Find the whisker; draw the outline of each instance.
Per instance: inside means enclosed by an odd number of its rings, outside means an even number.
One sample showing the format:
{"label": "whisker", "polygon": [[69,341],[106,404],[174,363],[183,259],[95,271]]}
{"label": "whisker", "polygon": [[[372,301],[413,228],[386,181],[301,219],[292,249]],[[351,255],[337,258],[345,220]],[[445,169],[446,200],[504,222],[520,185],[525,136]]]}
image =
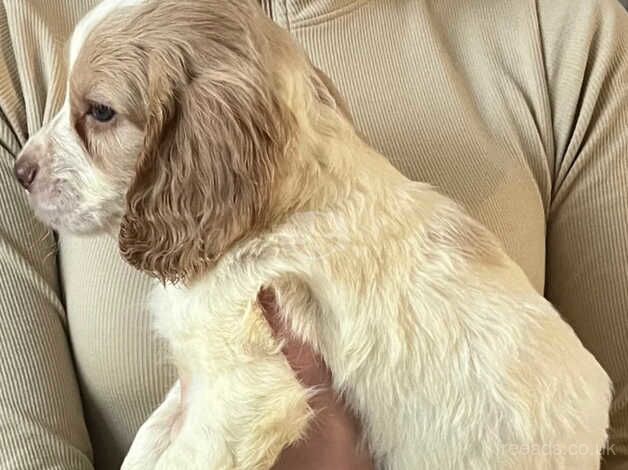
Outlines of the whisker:
{"label": "whisker", "polygon": [[50,257],[57,255],[59,250],[58,249],[57,247],[54,247],[49,253],[45,255],[42,261],[44,263],[46,263]]}
{"label": "whisker", "polygon": [[52,256],[58,253],[58,248],[56,244],[52,230],[46,229],[42,235],[32,244],[33,251],[46,247],[46,242],[49,241],[52,243],[51,250],[46,253],[42,259],[43,264]]}
{"label": "whisker", "polygon": [[41,237],[36,242],[38,245],[43,243],[44,242],[52,235],[52,231],[47,229],[46,229]]}

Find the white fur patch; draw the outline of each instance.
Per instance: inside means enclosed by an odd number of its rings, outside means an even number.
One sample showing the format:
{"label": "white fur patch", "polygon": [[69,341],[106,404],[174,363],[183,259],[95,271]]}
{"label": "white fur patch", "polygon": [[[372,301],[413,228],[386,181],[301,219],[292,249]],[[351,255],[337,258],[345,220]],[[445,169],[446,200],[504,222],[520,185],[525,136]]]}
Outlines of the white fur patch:
{"label": "white fur patch", "polygon": [[93,9],[79,22],[74,31],[71,39],[69,61],[70,71],[79,55],[82,47],[86,39],[92,30],[111,13],[117,9],[123,7],[138,5],[146,0],[104,0]]}

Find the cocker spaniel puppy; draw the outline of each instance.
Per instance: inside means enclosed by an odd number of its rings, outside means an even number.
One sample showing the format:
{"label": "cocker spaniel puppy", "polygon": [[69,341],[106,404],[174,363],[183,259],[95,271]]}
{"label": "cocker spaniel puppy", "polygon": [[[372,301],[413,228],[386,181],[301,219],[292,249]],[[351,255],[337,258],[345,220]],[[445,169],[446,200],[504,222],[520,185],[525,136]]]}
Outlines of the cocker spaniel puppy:
{"label": "cocker spaniel puppy", "polygon": [[333,373],[333,385],[363,422],[364,440],[380,470],[445,469],[598,469],[600,449],[605,445],[610,388],[607,375],[552,306],[533,289],[523,272],[505,253],[496,239],[454,203],[425,184],[409,181],[360,138],[326,82],[285,32],[269,20],[254,0],[106,0],[80,23],[71,40],[67,99],[59,114],[30,140],[16,164],[16,172],[38,216],[53,227],[78,233],[115,232],[123,256],[130,264],[160,280],[150,302],[157,331],[167,339],[181,379],[140,430],[124,464],[123,469],[269,469],[283,448],[306,436],[313,414],[307,404],[312,392],[298,382],[262,316],[256,299],[261,288],[272,289],[289,328],[321,354]]}

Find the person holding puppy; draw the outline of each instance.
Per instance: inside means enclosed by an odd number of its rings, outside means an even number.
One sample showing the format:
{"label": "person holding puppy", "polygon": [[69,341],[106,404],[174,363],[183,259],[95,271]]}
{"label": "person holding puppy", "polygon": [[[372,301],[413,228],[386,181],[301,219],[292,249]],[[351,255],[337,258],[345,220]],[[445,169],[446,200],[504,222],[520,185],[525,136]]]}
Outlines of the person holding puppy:
{"label": "person holding puppy", "polygon": [[[621,468],[627,463],[625,370],[627,230],[626,219],[627,92],[626,88],[628,19],[618,4],[610,0],[587,2],[542,2],[532,5],[504,1],[488,8],[455,2],[338,2],[263,2],[267,12],[301,42],[318,66],[330,74],[348,100],[358,126],[406,175],[437,185],[493,230],[539,291],[544,291],[615,381],[615,399],[611,412],[610,444],[604,459],[605,469]],[[0,88],[2,163],[0,190],[7,205],[0,218],[2,285],[0,297],[0,399],[3,430],[0,436],[0,458],[3,468],[117,468],[139,425],[162,398],[173,378],[162,346],[151,336],[148,317],[139,309],[148,282],[117,259],[115,243],[107,239],[78,239],[63,235],[56,243],[34,219],[8,170],[24,142],[57,110],[63,98],[65,81],[62,43],[78,19],[96,1],[73,1],[53,7],[36,1],[4,2],[0,11],[1,40],[5,43]],[[300,449],[288,449],[280,465],[319,468],[368,468],[368,458],[354,450],[360,427],[332,395],[327,395],[319,425]],[[311,353],[303,365],[287,350],[288,357],[303,381],[327,385],[330,377]],[[272,324],[272,298],[266,306]],[[331,459],[314,463],[312,456]]]}

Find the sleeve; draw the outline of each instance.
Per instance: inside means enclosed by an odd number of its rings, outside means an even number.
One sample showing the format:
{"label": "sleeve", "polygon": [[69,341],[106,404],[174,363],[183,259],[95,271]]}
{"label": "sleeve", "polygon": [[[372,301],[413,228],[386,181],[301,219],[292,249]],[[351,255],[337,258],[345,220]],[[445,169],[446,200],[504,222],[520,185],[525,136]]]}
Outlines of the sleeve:
{"label": "sleeve", "polygon": [[61,301],[56,269],[56,244],[52,233],[34,219],[23,192],[13,178],[13,162],[31,127],[39,117],[31,112],[31,124],[27,118],[29,106],[36,108],[37,97],[27,104],[21,84],[21,71],[17,64],[12,35],[4,3],[0,1],[0,466],[3,470],[62,469],[92,470],[90,442],[85,424],[67,336],[67,326]]}
{"label": "sleeve", "polygon": [[547,232],[547,271],[546,294],[574,329],[584,344],[597,358],[614,382],[614,398],[610,412],[609,445],[603,452],[603,470],[628,469],[628,15],[616,0],[540,0],[538,14],[551,103],[555,149],[549,166],[553,174],[552,202],[550,207]]}

